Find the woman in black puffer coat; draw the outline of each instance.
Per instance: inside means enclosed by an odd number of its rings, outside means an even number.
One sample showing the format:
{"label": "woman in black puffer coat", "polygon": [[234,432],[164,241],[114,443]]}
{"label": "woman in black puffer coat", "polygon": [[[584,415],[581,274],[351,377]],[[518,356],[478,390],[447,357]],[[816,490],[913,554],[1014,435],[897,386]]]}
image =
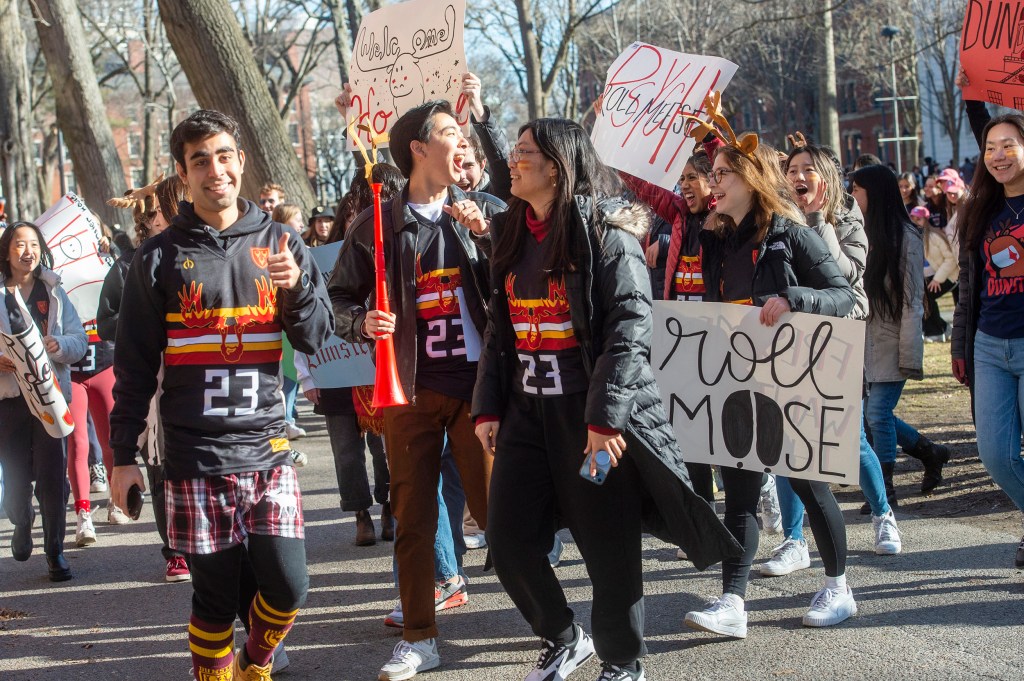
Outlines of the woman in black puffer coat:
{"label": "woman in black puffer coat", "polygon": [[[788,186],[780,171],[777,151],[762,145],[747,153],[732,145],[720,148],[714,158],[711,191],[717,203],[701,234],[706,301],[760,306],[760,322],[773,327],[782,315],[791,311],[841,317],[852,311],[855,301],[854,293],[820,236],[802,224],[800,212],[788,200]],[[748,620],[743,603],[750,568],[758,546],[759,534],[756,517],[763,472],[722,467],[725,488],[725,524],[744,547],[743,557],[723,562],[723,596],[711,601],[703,611],[688,612],[684,621],[690,628],[745,639]],[[826,572],[826,587],[815,596],[803,622],[806,626],[826,626],[838,623],[856,612],[855,602],[845,582],[846,534],[842,515],[827,483],[791,478],[791,485],[806,507]],[[805,545],[796,557],[797,568],[810,566]]]}
{"label": "woman in black puffer coat", "polygon": [[[707,503],[693,492],[648,363],[653,324],[649,277],[639,239],[647,229],[646,211],[619,199],[622,184],[599,159],[586,133],[575,122],[543,118],[524,126],[511,156],[512,198],[507,212],[496,215],[490,224],[493,250],[488,321],[473,400],[478,435],[486,448],[497,450],[490,491],[487,537],[497,576],[534,632],[544,640],[536,667],[526,679],[563,678],[596,651],[603,663],[603,681],[634,681],[645,678],[639,659],[645,652],[641,536],[643,528],[684,548],[699,569],[740,551]],[[592,640],[574,620],[563,591],[547,559],[557,514],[571,531],[582,553],[594,588]],[[593,483],[595,454],[608,453],[612,467],[602,485]],[[466,226],[481,232],[482,216],[459,216]]]}

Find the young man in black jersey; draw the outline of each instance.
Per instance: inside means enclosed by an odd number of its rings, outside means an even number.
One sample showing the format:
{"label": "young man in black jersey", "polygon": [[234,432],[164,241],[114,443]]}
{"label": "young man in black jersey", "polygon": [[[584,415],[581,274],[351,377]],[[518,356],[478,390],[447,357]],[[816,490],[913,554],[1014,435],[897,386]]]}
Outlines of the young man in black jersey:
{"label": "young man in black jersey", "polygon": [[400,381],[411,404],[384,409],[385,442],[391,475],[392,508],[397,520],[396,555],[404,623],[403,638],[378,677],[384,681],[406,679],[439,665],[435,623],[433,547],[438,515],[437,490],[445,435],[450,443],[473,517],[485,522],[491,457],[476,439],[469,414],[489,290],[487,258],[469,231],[450,218],[449,211],[461,207],[488,215],[504,208],[502,201],[485,194],[466,194],[457,187],[467,146],[449,103],[435,100],[405,113],[390,131],[390,153],[409,182],[401,194],[381,207],[388,290],[395,314],[385,315],[366,303],[374,288],[373,209],[366,210],[351,225],[329,285],[340,337],[354,343],[393,335]]}
{"label": "young man in black jersey", "polygon": [[[172,132],[171,147],[179,176],[190,187],[193,203],[181,203],[181,211],[167,230],[140,246],[125,282],[114,361],[116,379],[111,441],[115,462],[111,483],[114,503],[126,509],[130,486],[145,487],[136,463],[138,439],[162,368],[160,408],[164,437],[165,488],[169,544],[189,557],[194,593],[189,635],[195,679],[210,681],[269,678],[273,652],[290,628],[308,590],[301,497],[289,451],[279,381],[283,333],[298,350],[314,354],[333,332],[333,320],[320,273],[302,242],[251,202],[238,198],[245,159],[235,121],[220,112],[203,110],[187,118]],[[250,633],[244,646],[234,653],[233,624],[237,608],[244,540],[260,589],[249,609]]]}

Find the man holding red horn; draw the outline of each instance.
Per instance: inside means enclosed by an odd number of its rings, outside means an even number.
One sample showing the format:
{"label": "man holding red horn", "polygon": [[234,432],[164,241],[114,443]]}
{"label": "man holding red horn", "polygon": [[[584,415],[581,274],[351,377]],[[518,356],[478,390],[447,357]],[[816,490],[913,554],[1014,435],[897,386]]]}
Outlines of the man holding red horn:
{"label": "man holding red horn", "polygon": [[457,187],[468,146],[449,103],[434,100],[409,111],[396,121],[390,132],[390,149],[396,165],[409,180],[403,192],[380,208],[387,288],[393,314],[380,311],[367,304],[375,285],[373,209],[365,210],[351,225],[328,287],[336,318],[337,336],[352,343],[393,337],[398,377],[409,403],[384,409],[384,434],[391,477],[392,507],[398,523],[395,549],[404,622],[403,638],[378,677],[386,681],[406,679],[439,665],[436,638],[433,555],[438,512],[437,493],[445,435],[450,443],[473,518],[485,521],[492,457],[482,449],[469,414],[489,291],[489,264],[473,233],[450,218],[450,211],[488,216],[504,209],[504,203],[488,194],[465,193]]}

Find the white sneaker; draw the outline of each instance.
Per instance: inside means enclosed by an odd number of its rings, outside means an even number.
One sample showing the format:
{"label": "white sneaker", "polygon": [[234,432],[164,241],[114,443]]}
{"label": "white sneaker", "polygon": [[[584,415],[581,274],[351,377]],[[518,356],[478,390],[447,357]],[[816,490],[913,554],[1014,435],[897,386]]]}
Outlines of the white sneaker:
{"label": "white sneaker", "polygon": [[286,422],[286,435],[287,439],[292,440],[299,439],[306,436],[307,434],[305,430],[294,423]]}
{"label": "white sneaker", "polygon": [[464,541],[468,550],[473,550],[486,548],[487,544],[486,537],[484,534],[470,534],[468,535],[464,535]]}
{"label": "white sneaker", "polygon": [[384,624],[389,627],[400,628],[404,628],[404,616],[401,601],[399,601],[391,613],[385,617]]}
{"label": "white sneaker", "polygon": [[734,594],[725,594],[720,597],[709,602],[703,611],[692,611],[685,614],[684,624],[692,629],[709,632],[736,638],[747,638],[747,615],[743,608],[743,600]]}
{"label": "white sneaker", "polygon": [[688,560],[688,557],[686,553],[683,549],[679,548],[677,548],[676,557],[679,560]]}
{"label": "white sneaker", "polygon": [[769,561],[760,567],[760,575],[765,576],[782,576],[801,569],[810,568],[810,560],[807,545],[805,540],[786,539],[781,545],[775,548]]}
{"label": "white sneaker", "polygon": [[892,555],[899,554],[902,548],[901,539],[893,512],[891,510],[883,516],[872,516],[872,520],[875,534],[875,553],[878,555]]}
{"label": "white sneaker", "polygon": [[852,591],[848,586],[840,592],[825,588],[818,592],[812,600],[810,608],[803,618],[802,622],[804,626],[815,627],[823,627],[835,625],[849,618],[857,613],[857,607],[853,597]]}
{"label": "white sneaker", "polygon": [[304,467],[308,462],[308,458],[306,454],[292,448],[290,456],[294,466],[297,467]]}
{"label": "white sneaker", "polygon": [[107,508],[108,512],[107,522],[111,525],[129,525],[132,521],[127,514],[125,514],[123,510],[113,504],[112,500],[108,500]]}
{"label": "white sneaker", "polygon": [[96,537],[95,528],[89,511],[82,509],[77,512],[76,546],[81,547],[87,546],[96,542]]}
{"label": "white sneaker", "polygon": [[108,487],[105,468],[102,463],[90,466],[90,493],[100,493],[108,491]]}
{"label": "white sneaker", "polygon": [[775,478],[773,475],[766,475],[766,480],[761,488],[758,508],[762,523],[762,527],[765,532],[771,534],[779,534],[782,530],[782,517]]}
{"label": "white sneaker", "polygon": [[383,666],[378,676],[378,681],[401,681],[412,678],[420,671],[424,671],[438,667],[440,663],[435,637],[413,643],[402,640],[395,646],[391,660]]}
{"label": "white sneaker", "polygon": [[593,640],[591,636],[585,633],[580,625],[574,623],[575,641],[570,644],[559,644],[542,638],[542,647],[535,668],[525,677],[525,681],[562,681],[594,655],[595,651]]}

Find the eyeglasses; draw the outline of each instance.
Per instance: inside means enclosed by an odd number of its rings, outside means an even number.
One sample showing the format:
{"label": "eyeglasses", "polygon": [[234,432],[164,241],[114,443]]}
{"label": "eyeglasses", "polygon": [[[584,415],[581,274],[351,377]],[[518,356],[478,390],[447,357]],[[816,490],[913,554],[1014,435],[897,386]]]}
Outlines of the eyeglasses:
{"label": "eyeglasses", "polygon": [[527,150],[517,147],[513,147],[510,152],[509,156],[509,160],[514,163],[519,163],[524,155],[543,153],[539,150]]}
{"label": "eyeglasses", "polygon": [[713,180],[716,185],[721,183],[722,179],[727,175],[736,172],[730,169],[724,168],[720,168],[713,170],[709,173],[709,179]]}

